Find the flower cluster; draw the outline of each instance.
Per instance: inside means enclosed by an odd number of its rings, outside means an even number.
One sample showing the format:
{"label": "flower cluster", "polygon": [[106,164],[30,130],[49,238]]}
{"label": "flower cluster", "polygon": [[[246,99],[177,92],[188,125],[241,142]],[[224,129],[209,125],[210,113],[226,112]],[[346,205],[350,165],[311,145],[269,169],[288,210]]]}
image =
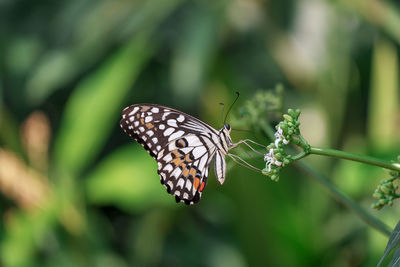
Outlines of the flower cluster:
{"label": "flower cluster", "polygon": [[300,123],[298,120],[300,114],[300,110],[295,110],[289,109],[287,114],[283,115],[284,120],[279,123],[276,127],[275,138],[273,142],[267,146],[268,153],[265,154],[264,159],[266,166],[263,170],[263,174],[270,176],[272,180],[277,181],[279,180],[279,173],[280,169],[284,167],[293,161],[292,156],[286,152],[285,148],[291,143],[302,146],[304,148],[310,147],[301,136],[299,129]]}
{"label": "flower cluster", "polygon": [[400,172],[391,172],[392,178],[387,180],[382,181],[378,186],[373,194],[374,199],[375,198],[379,200],[375,203],[370,206],[373,208],[379,210],[383,208],[386,205],[392,206],[395,199],[400,198],[400,194],[396,193],[396,192],[399,187],[399,185],[393,183],[400,178]]}

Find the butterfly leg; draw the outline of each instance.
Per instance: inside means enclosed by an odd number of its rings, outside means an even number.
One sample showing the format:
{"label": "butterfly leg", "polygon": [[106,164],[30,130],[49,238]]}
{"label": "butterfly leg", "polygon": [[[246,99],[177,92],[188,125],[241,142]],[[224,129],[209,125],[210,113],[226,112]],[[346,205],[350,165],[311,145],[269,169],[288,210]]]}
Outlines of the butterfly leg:
{"label": "butterfly leg", "polygon": [[231,148],[229,149],[233,149],[237,147],[241,144],[245,144],[247,146],[253,151],[258,154],[263,155],[265,154],[253,148],[249,143],[251,143],[264,147],[266,150],[267,148],[267,147],[252,140],[248,139],[244,139],[236,143],[232,144]]}
{"label": "butterfly leg", "polygon": [[229,153],[226,155],[229,156],[232,160],[238,164],[248,168],[257,172],[262,172],[262,170],[252,165],[241,158],[237,155]]}

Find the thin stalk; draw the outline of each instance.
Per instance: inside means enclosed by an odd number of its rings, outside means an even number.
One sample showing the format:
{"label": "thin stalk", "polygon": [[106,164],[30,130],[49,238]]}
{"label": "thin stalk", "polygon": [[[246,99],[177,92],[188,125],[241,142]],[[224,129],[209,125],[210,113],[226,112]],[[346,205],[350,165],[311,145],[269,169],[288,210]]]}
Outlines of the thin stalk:
{"label": "thin stalk", "polygon": [[377,166],[391,170],[398,171],[400,171],[400,164],[398,163],[394,163],[367,156],[362,155],[358,155],[332,149],[319,148],[315,147],[311,147],[310,150],[310,154],[314,154],[318,155],[329,156],[344,159],[355,161],[368,164]]}
{"label": "thin stalk", "polygon": [[328,189],[329,193],[339,202],[340,202],[348,208],[353,211],[365,222],[369,225],[387,236],[390,236],[391,230],[387,225],[377,218],[370,214],[359,205],[350,198],[349,198],[343,193],[336,188],[325,176],[320,173],[316,171],[311,167],[305,163],[296,161],[298,162],[294,162],[295,166],[301,169],[307,173],[315,180],[323,186]]}

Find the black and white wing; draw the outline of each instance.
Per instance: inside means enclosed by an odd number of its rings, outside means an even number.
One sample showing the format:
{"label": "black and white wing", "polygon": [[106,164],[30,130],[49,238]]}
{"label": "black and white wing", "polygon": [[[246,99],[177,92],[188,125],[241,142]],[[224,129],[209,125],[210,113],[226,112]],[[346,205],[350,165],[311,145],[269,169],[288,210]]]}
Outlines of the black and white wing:
{"label": "black and white wing", "polygon": [[218,131],[201,121],[189,115],[174,109],[158,105],[150,104],[136,104],[125,108],[122,112],[122,117],[120,124],[123,130],[143,146],[158,163],[158,171],[161,183],[166,187],[167,192],[175,196],[177,202],[183,202],[186,204],[194,204],[200,201],[201,195],[206,185],[208,175],[211,162],[217,151]]}

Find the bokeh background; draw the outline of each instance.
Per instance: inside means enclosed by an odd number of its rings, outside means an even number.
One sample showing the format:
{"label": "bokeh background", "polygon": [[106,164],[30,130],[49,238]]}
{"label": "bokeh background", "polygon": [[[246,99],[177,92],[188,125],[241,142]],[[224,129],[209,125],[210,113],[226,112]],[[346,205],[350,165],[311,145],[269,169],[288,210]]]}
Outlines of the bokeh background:
{"label": "bokeh background", "polygon": [[[265,92],[281,84],[285,89],[281,96],[282,109],[301,108],[302,133],[311,145],[338,149],[388,159],[395,159],[399,152],[399,73],[400,7],[397,1],[357,0],[291,0],[277,1],[243,0],[186,1],[182,0],[65,0],[55,1],[1,0],[0,8],[0,266],[278,266],[375,266],[385,247],[388,237],[371,228],[352,211],[335,200],[326,189],[293,166],[284,169],[277,184],[267,177],[231,163],[225,184],[220,187],[212,173],[200,204],[189,207],[176,203],[160,184],[154,160],[119,128],[120,111],[127,105],[145,102],[171,106],[200,118],[216,128],[222,127],[220,102],[231,103],[237,90],[242,94],[233,109],[232,116],[260,90]],[[375,211],[368,207],[374,202],[371,195],[379,181],[387,177],[386,171],[360,164],[313,156],[305,160],[357,203],[392,228],[398,220],[400,209],[396,207]],[[246,136],[246,132],[232,132],[235,141]],[[257,139],[266,144],[270,142],[260,131]]]}

